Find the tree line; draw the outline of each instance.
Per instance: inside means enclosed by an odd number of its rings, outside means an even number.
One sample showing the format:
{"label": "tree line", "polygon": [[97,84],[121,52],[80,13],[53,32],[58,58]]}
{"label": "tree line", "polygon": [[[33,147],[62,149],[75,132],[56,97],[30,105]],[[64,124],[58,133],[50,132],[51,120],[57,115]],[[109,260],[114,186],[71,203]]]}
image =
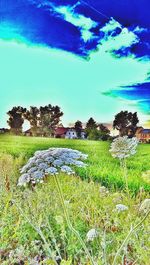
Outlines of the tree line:
{"label": "tree line", "polygon": [[[11,110],[7,112],[9,118],[7,122],[10,128],[10,132],[16,135],[21,135],[23,132],[23,126],[25,119],[30,123],[30,129],[32,136],[37,136],[54,137],[56,128],[60,126],[61,118],[63,114],[60,107],[56,105],[57,106],[53,106],[49,104],[45,106],[35,107],[37,106],[32,106],[28,109],[21,106],[14,106]],[[135,136],[136,131],[139,120],[137,116],[137,112],[132,113],[127,111],[120,111],[115,117],[113,123],[113,128],[118,130],[120,136],[127,135],[131,137]],[[98,123],[91,117],[87,122],[85,126],[84,130],[88,139],[95,140],[108,140],[110,137],[110,131],[107,127],[102,124]],[[83,129],[83,125],[81,121],[77,120],[74,125],[74,127],[77,133],[78,138],[80,138]]]}
{"label": "tree line", "polygon": [[11,132],[16,135],[18,135],[22,134],[23,126],[24,121],[27,120],[30,124],[30,129],[33,136],[41,135],[46,136],[53,136],[55,130],[58,125],[59,125],[61,117],[63,116],[63,112],[61,110],[59,106],[53,106],[49,104],[45,106],[41,106],[38,108],[34,106],[31,106],[29,110],[20,106],[14,107],[9,111],[6,113],[10,116],[7,122],[10,128],[10,132]]}
{"label": "tree line", "polygon": [[[122,136],[127,135],[130,137],[134,137],[136,133],[136,131],[138,127],[139,120],[137,114],[137,112],[131,113],[133,112],[124,111],[122,111],[115,115],[115,117],[113,123],[113,129],[115,129],[119,131],[119,135]],[[105,126],[103,124],[99,124],[92,118],[90,118],[86,124],[85,131],[87,135],[87,138],[93,140],[107,140],[111,138],[110,134],[110,130]],[[79,121],[76,123],[81,125]],[[76,129],[76,125],[75,123],[75,127]]]}

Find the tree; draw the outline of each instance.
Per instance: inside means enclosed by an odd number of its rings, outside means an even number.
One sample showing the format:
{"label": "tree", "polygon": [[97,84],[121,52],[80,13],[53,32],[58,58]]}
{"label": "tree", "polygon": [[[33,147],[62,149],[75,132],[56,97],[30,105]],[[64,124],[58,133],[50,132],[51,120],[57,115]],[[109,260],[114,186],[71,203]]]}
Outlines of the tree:
{"label": "tree", "polygon": [[103,140],[108,140],[110,136],[110,131],[107,127],[102,124],[99,124],[98,127],[100,134],[100,139]]}
{"label": "tree", "polygon": [[10,127],[10,132],[12,132],[14,134],[18,135],[22,133],[22,126],[24,122],[23,114],[26,112],[26,109],[20,106],[16,106],[18,107],[14,107],[9,111],[7,113],[9,116],[9,118],[7,122]]}
{"label": "tree", "polygon": [[81,136],[82,128],[82,122],[78,120],[75,122],[75,126],[74,126],[77,133],[78,138],[82,137]]}
{"label": "tree", "polygon": [[137,116],[137,112],[134,113],[126,111],[122,111],[116,115],[114,120],[113,123],[113,128],[119,130],[119,132],[120,136],[129,135],[131,137],[133,137],[135,134],[139,120]]}
{"label": "tree", "polygon": [[29,121],[30,125],[31,132],[33,136],[37,136],[37,135],[39,131],[39,109],[37,107],[33,106],[32,107],[31,105],[30,110],[26,110],[26,112],[24,114],[24,118]]}
{"label": "tree", "polygon": [[129,127],[130,131],[130,135],[128,136],[133,137],[134,137],[137,129],[137,125],[139,122],[139,120],[137,116],[137,112],[136,112],[134,113],[133,113],[131,118],[132,122],[132,123]]}
{"label": "tree", "polygon": [[91,140],[100,140],[101,135],[100,131],[96,128],[92,128],[94,129],[90,129],[88,133],[88,139]]}
{"label": "tree", "polygon": [[42,107],[40,107],[39,112],[39,123],[41,134],[45,136],[53,136],[56,129],[60,122],[60,118],[63,116],[63,112],[61,111],[59,106],[52,106],[50,103],[49,105]]}
{"label": "tree", "polygon": [[88,121],[86,125],[86,126],[85,130],[87,134],[88,136],[91,131],[92,130],[97,128],[97,124],[95,120],[91,117]]}

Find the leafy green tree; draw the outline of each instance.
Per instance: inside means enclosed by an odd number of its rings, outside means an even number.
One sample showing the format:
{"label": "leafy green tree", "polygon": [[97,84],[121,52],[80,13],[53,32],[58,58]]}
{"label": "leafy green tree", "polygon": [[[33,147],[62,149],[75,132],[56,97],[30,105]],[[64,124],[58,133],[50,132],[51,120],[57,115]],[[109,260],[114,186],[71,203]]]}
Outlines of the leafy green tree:
{"label": "leafy green tree", "polygon": [[139,122],[139,120],[137,116],[137,112],[133,113],[129,112],[132,114],[130,114],[131,116],[130,121],[131,119],[131,125],[129,125],[129,132],[128,133],[130,137],[134,137],[137,129],[137,125]]}
{"label": "leafy green tree", "polygon": [[86,124],[86,126],[85,130],[87,134],[87,137],[89,135],[91,131],[97,128],[97,124],[95,120],[91,117]]}
{"label": "leafy green tree", "polygon": [[61,117],[63,116],[63,112],[61,111],[59,106],[52,106],[50,103],[49,105],[42,107],[40,107],[39,112],[39,123],[41,134],[45,136],[53,136],[56,129],[60,122]]}
{"label": "leafy green tree", "polygon": [[24,118],[29,121],[30,125],[31,132],[33,136],[37,136],[39,132],[39,109],[37,107],[33,106],[32,107],[31,105],[30,110],[26,110],[26,112],[24,114]]}
{"label": "leafy green tree", "polygon": [[134,113],[126,111],[122,111],[116,115],[114,120],[113,123],[113,128],[119,130],[119,131],[120,136],[128,135],[132,137],[134,136],[137,128],[137,123],[138,125],[139,120],[137,116],[137,112]]}
{"label": "leafy green tree", "polygon": [[100,132],[97,128],[93,128],[92,130],[91,128],[88,134],[88,139],[91,140],[100,140],[101,134]]}
{"label": "leafy green tree", "polygon": [[82,128],[82,122],[78,120],[75,122],[75,126],[74,126],[77,133],[78,138],[82,137],[81,136]]}
{"label": "leafy green tree", "polygon": [[102,124],[99,124],[98,127],[100,134],[100,139],[103,140],[108,140],[110,136],[110,131],[107,127]]}
{"label": "leafy green tree", "polygon": [[10,132],[14,134],[18,135],[22,133],[22,128],[24,121],[24,120],[23,116],[26,111],[26,109],[20,106],[16,106],[18,107],[14,107],[9,111],[7,113],[9,116],[9,118],[7,122],[10,127]]}

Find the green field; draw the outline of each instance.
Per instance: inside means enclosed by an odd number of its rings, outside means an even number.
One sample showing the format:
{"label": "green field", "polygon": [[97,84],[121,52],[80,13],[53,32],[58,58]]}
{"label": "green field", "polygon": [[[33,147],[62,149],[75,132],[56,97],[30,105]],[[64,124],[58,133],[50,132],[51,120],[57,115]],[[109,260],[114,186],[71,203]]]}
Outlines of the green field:
{"label": "green field", "polygon": [[[150,187],[149,180],[142,179],[142,173],[150,169],[150,145],[146,144],[139,144],[136,155],[127,160],[128,178],[130,192],[128,195],[125,190],[125,184],[122,171],[118,160],[113,158],[109,152],[110,142],[56,139],[9,136],[0,135],[0,264],[5,265],[107,265],[149,265],[150,255],[150,242],[149,238],[150,230],[150,214],[150,201],[144,210],[141,210],[141,205],[149,196]],[[51,147],[65,147],[79,150],[88,155],[87,164],[86,168],[76,169],[76,174],[72,175],[60,174],[56,176],[50,176],[46,179],[43,184],[39,184],[33,189],[30,187],[18,187],[17,182],[19,175],[19,170],[36,151],[50,148]],[[96,229],[96,237],[90,241],[87,240],[87,233],[92,229]],[[119,212],[115,206],[119,204],[124,205],[127,209]],[[61,262],[55,260],[59,256]]]}
{"label": "green field", "polygon": [[[4,136],[0,136],[0,153],[7,153],[11,154],[17,158],[20,154],[26,158],[26,159],[32,156],[36,150],[47,149],[51,147],[66,147],[76,149],[84,152],[89,155],[87,162],[88,166],[86,170],[76,170],[83,179],[87,179],[100,182],[101,184],[113,188],[117,188],[124,189],[124,181],[120,167],[119,161],[111,157],[111,155],[109,152],[110,142],[94,141],[74,140],[58,139],[38,138],[26,137]],[[127,164],[128,170],[128,174],[129,188],[134,192],[138,191],[140,187],[144,187],[145,191],[150,191],[150,185],[145,182],[142,178],[142,173],[150,169],[150,144],[140,144],[137,151],[136,155],[128,159]]]}

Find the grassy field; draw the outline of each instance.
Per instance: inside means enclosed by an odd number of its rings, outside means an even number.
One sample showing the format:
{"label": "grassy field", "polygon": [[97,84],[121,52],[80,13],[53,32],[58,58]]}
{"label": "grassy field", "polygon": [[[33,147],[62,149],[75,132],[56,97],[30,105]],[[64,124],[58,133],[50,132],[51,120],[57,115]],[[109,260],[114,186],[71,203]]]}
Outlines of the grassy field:
{"label": "grassy field", "polygon": [[[127,163],[130,194],[127,194],[124,189],[125,185],[119,163],[116,159],[112,158],[109,152],[110,143],[106,142],[40,138],[6,136],[0,135],[0,264],[5,265],[105,265],[149,265],[150,255],[150,242],[149,238],[150,230],[150,219],[148,213],[145,209],[141,211],[141,206],[144,200],[149,197],[150,183],[142,178],[142,173],[150,169],[150,145],[139,145],[136,155],[128,159]],[[51,147],[65,147],[79,150],[89,155],[87,162],[87,168],[77,169],[75,176],[68,176],[64,174],[49,177],[44,183],[36,186],[33,191],[31,188],[20,188],[16,185],[19,175],[19,168],[33,155],[36,150],[41,150],[50,148]],[[92,229],[96,229],[96,237],[90,241],[87,240],[87,233]],[[126,209],[122,211],[118,211],[116,207],[117,204],[125,205]],[[147,207],[150,211],[150,202]]]}
{"label": "grassy field", "polygon": [[[88,165],[86,170],[80,169],[76,171],[83,179],[87,179],[95,181],[101,182],[101,184],[115,189],[117,188],[124,189],[124,181],[120,167],[119,161],[111,157],[111,155],[109,152],[110,143],[108,142],[75,140],[58,139],[38,138],[26,137],[4,136],[0,136],[0,153],[6,153],[11,154],[16,157],[21,155],[27,159],[33,155],[36,150],[40,150],[47,149],[51,147],[66,147],[76,149],[84,152],[90,156],[87,161]],[[150,169],[150,144],[140,144],[136,155],[128,159],[127,163],[128,171],[128,175],[129,187],[133,192],[137,192],[141,186],[147,191],[150,191],[150,187],[149,183],[145,182],[142,177],[142,173]]]}

